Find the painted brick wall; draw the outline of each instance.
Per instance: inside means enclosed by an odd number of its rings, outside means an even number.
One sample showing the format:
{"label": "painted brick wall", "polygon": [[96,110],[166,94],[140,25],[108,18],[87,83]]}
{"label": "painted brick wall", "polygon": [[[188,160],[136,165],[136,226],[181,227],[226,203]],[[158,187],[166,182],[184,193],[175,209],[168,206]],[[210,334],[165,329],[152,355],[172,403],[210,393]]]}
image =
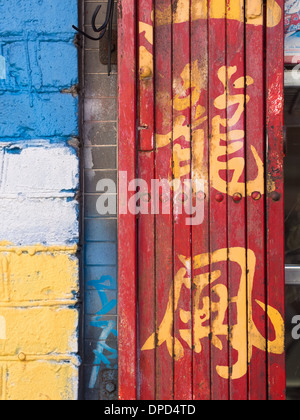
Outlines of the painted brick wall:
{"label": "painted brick wall", "polygon": [[[110,400],[117,399],[117,366],[118,362],[117,341],[117,214],[99,214],[99,200],[104,194],[99,182],[104,179],[112,180],[117,185],[117,66],[113,66],[111,76],[107,76],[107,66],[101,63],[99,59],[99,43],[85,38],[84,43],[84,190],[84,236],[85,242],[84,253],[85,311],[85,328],[84,335],[85,351],[83,364],[84,382],[84,399],[89,400]],[[84,0],[84,27],[86,32],[92,34],[91,18],[98,3],[102,6],[101,11],[98,16],[97,24],[101,25],[105,19],[107,2],[90,0]],[[116,203],[117,197],[116,192],[110,192],[109,197]],[[114,23],[114,30],[116,30],[117,10],[115,6]]]}
{"label": "painted brick wall", "polygon": [[78,204],[75,199],[79,182],[79,168],[77,152],[74,148],[78,134],[78,100],[72,87],[78,83],[77,52],[73,43],[74,35],[71,25],[77,22],[77,0],[0,0],[0,183],[0,396],[1,400],[48,399],[75,400],[78,394],[78,311],[76,306],[79,287],[77,250],[78,236]]}

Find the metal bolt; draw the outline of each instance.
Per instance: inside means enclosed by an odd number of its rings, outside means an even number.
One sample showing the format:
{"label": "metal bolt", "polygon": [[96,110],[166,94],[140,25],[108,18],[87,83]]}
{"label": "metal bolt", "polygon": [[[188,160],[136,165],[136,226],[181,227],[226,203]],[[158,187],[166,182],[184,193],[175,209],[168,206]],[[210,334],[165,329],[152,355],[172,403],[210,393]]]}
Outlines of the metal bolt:
{"label": "metal bolt", "polygon": [[204,192],[200,191],[197,193],[197,200],[201,201],[206,199],[206,194]]}
{"label": "metal bolt", "polygon": [[146,203],[151,201],[151,194],[149,193],[144,193],[143,195],[142,193],[141,200]]}
{"label": "metal bolt", "polygon": [[116,389],[116,388],[115,384],[114,384],[110,382],[111,383],[107,383],[105,386],[106,391],[110,393],[114,392]]}
{"label": "metal bolt", "polygon": [[242,195],[239,193],[235,193],[233,196],[233,201],[237,203],[241,201],[242,199]]}
{"label": "metal bolt", "polygon": [[189,199],[188,198],[187,194],[183,193],[182,194],[178,193],[175,197],[178,203],[185,202]]}
{"label": "metal bolt", "polygon": [[251,195],[253,199],[257,201],[260,200],[261,196],[261,193],[256,191],[251,194],[253,195]]}
{"label": "metal bolt", "polygon": [[274,202],[276,202],[280,201],[281,197],[281,194],[277,192],[276,193],[275,191],[271,193],[271,197]]}
{"label": "metal bolt", "polygon": [[152,72],[151,68],[147,66],[144,66],[140,68],[140,78],[143,79],[150,78],[152,76]]}
{"label": "metal bolt", "polygon": [[219,193],[218,192],[215,196],[216,201],[220,203],[224,200],[224,198],[223,194]]}
{"label": "metal bolt", "polygon": [[170,197],[166,194],[162,195],[162,193],[159,197],[160,202],[165,203],[168,201],[169,201]]}
{"label": "metal bolt", "polygon": [[25,361],[26,359],[26,355],[22,352],[18,354],[18,357],[20,361]]}

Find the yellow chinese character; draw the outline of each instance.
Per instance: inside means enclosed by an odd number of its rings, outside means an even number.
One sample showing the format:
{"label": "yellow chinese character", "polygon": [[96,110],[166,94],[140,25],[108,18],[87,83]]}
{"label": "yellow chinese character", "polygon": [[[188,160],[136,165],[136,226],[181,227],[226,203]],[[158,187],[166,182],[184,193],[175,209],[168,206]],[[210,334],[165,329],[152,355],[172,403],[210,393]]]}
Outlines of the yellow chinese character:
{"label": "yellow chinese character", "polygon": [[[191,290],[192,281],[190,276],[191,268],[191,259],[179,256],[183,266],[176,274],[174,284],[174,297],[172,288],[169,295],[169,300],[164,318],[158,329],[157,334],[153,333],[143,346],[142,351],[155,349],[155,342],[159,347],[166,343],[170,356],[173,356],[173,343],[175,362],[184,357],[184,347],[179,339],[185,342],[192,349],[192,333],[196,353],[202,353],[202,340],[211,336],[212,345],[220,350],[224,349],[221,338],[230,341],[231,346],[238,354],[237,361],[231,368],[231,374],[228,366],[216,366],[216,370],[220,377],[227,379],[237,379],[242,377],[247,373],[248,365],[252,357],[252,349],[255,348],[275,354],[282,354],[284,350],[284,322],[282,317],[276,309],[257,300],[254,300],[268,316],[275,332],[275,338],[271,341],[264,338],[258,330],[253,320],[252,314],[253,294],[253,286],[256,263],[254,251],[238,248],[222,249],[210,254],[202,254],[195,257],[193,261],[193,268],[202,272],[194,277],[193,282],[195,290],[195,295],[193,315],[193,328],[191,328],[192,313],[180,308],[180,298],[183,288]],[[237,294],[229,299],[227,287],[221,283],[222,270],[214,270],[210,273],[202,270],[226,262],[237,264],[241,270]],[[226,320],[226,315],[229,305],[236,305],[237,320],[235,325],[231,326],[230,339],[228,335],[228,326]],[[187,328],[179,330],[180,337],[173,337],[173,319],[178,310],[182,324],[187,324]],[[214,299],[210,300],[210,295],[214,295]]]}
{"label": "yellow chinese character", "polygon": [[[225,110],[232,107],[236,110],[229,119],[222,118],[219,114],[212,118],[212,135],[210,149],[211,186],[218,191],[231,196],[236,193],[240,193],[244,198],[246,194],[246,189],[245,182],[241,181],[241,177],[245,170],[245,157],[235,157],[234,154],[245,147],[245,130],[232,129],[239,121],[245,110],[245,106],[250,100],[250,96],[238,93],[232,94],[228,89],[229,82],[237,71],[237,67],[221,67],[218,72],[218,78],[223,85],[224,89],[224,93],[215,99],[214,104],[218,110]],[[251,149],[257,168],[257,175],[255,179],[247,181],[247,195],[251,196],[254,191],[260,191],[263,195],[264,191],[264,165],[255,148],[251,145]],[[233,82],[234,89],[243,89],[245,82],[244,78],[238,78]],[[231,179],[225,180],[220,176],[227,171],[233,174]],[[247,87],[254,83],[253,79],[247,75],[246,80]]]}

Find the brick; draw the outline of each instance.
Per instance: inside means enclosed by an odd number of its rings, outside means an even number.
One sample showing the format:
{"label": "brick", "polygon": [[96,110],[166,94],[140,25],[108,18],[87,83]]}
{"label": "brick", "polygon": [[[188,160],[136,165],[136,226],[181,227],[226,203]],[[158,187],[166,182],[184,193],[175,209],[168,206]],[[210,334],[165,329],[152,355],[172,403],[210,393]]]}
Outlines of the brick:
{"label": "brick", "polygon": [[[85,74],[99,73],[104,74],[107,76],[108,69],[106,64],[102,64],[100,61],[99,56],[99,49],[95,49],[91,50],[85,50],[85,61],[84,68]],[[112,74],[116,73],[117,71],[117,65],[112,64]]]}
{"label": "brick", "polygon": [[99,182],[100,181],[106,179],[113,181],[116,185],[115,192],[117,192],[117,179],[118,177],[117,170],[97,170],[99,171],[91,170],[85,170],[85,190],[84,188],[85,193],[94,193],[99,192],[99,190],[97,186]]}
{"label": "brick", "polygon": [[[85,313],[88,317],[90,315],[92,316],[96,315],[102,308],[103,310],[103,306],[99,297],[97,290],[94,289],[86,291],[85,296],[86,306]],[[117,292],[115,291],[105,290],[104,292],[109,302],[113,300],[117,300]],[[117,314],[117,310],[116,305],[115,307],[106,313],[106,315],[115,315]]]}
{"label": "brick", "polygon": [[91,243],[87,242],[85,246],[85,261],[87,265],[115,265],[117,262],[117,247],[116,243],[101,243],[99,242]]}
{"label": "brick", "polygon": [[111,121],[117,121],[117,98],[104,98],[100,99],[85,99],[84,121],[102,121],[106,122]]}
{"label": "brick", "polygon": [[0,167],[2,175],[0,190],[0,197],[8,194],[17,196],[20,195],[30,197],[34,196],[47,197],[57,197],[66,194],[72,195],[72,192],[78,188],[78,179],[79,165],[78,158],[74,149],[63,144],[51,144],[49,141],[40,140],[36,141],[22,141],[15,143],[10,143],[6,146],[0,144]]}
{"label": "brick", "polygon": [[72,24],[77,24],[77,3],[72,0],[66,0],[62,2],[61,0],[51,0],[51,2],[42,2],[38,0],[25,1],[21,0],[8,1],[0,1],[0,15],[4,17],[1,22],[0,34],[18,34],[22,31],[33,31],[43,33],[54,33],[64,35],[67,33],[73,33]]}
{"label": "brick", "polygon": [[95,147],[85,148],[85,160],[84,165],[85,169],[117,169],[117,148],[114,146],[106,146],[104,147]]}
{"label": "brick", "polygon": [[[113,200],[114,204],[114,207],[117,208],[117,195],[106,195],[104,194],[100,195],[96,195],[86,194],[85,196],[84,205],[84,209],[85,215],[88,219],[89,217],[93,218],[94,217],[99,218],[100,215],[97,209],[97,203],[100,197],[105,200],[106,199]],[[114,214],[101,215],[101,217],[109,217],[109,218],[118,216],[116,211]]]}
{"label": "brick", "polygon": [[33,94],[29,95],[24,93],[17,95],[12,95],[6,93],[1,96],[0,119],[3,123],[0,126],[0,138],[10,138],[31,139],[55,137],[70,137],[78,135],[78,122],[76,112],[77,112],[78,100],[69,95],[59,93],[45,94]]}
{"label": "brick", "polygon": [[60,41],[56,39],[46,40],[23,40],[12,42],[10,38],[2,40],[4,43],[3,52],[6,63],[6,79],[0,82],[0,91],[22,92],[26,87],[29,93],[33,86],[39,92],[55,91],[60,91],[78,83],[78,68],[77,51],[73,42]]}
{"label": "brick", "polygon": [[0,307],[0,317],[5,320],[6,326],[6,340],[0,340],[0,356],[14,356],[23,353],[27,356],[47,355],[52,353],[65,355],[69,353],[76,353],[78,349],[77,337],[78,319],[78,311],[74,309],[53,307],[44,307],[40,307],[12,308]]}
{"label": "brick", "polygon": [[[85,340],[84,344],[85,358],[84,363],[87,365],[94,365],[95,360],[95,356],[94,351],[97,347],[97,344],[100,342],[104,344],[106,343],[109,347],[115,350],[119,349],[118,348],[118,338],[112,334],[109,337],[106,341],[100,340],[98,340],[99,336],[101,332],[101,329],[99,329],[95,328],[95,339],[91,339]],[[113,365],[117,362],[115,358],[113,361],[112,359],[112,365]],[[109,351],[105,353],[109,355]],[[106,366],[102,365],[102,369]]]}
{"label": "brick", "polygon": [[105,122],[101,123],[93,122],[87,122],[84,128],[85,144],[86,146],[101,145],[117,145],[117,124],[114,122]]}
{"label": "brick", "polygon": [[[101,339],[101,335],[103,332],[103,328],[98,328],[92,325],[92,322],[95,321],[95,317],[88,314],[85,318],[85,338],[86,340],[90,340],[96,343],[99,341],[103,342],[107,340],[105,340]],[[101,317],[100,323],[105,322],[111,322],[112,328],[116,330],[117,328],[117,316],[113,315],[109,315]],[[112,343],[115,343],[114,337],[115,337],[113,333],[111,333],[107,339],[108,340]]]}
{"label": "brick", "polygon": [[75,243],[78,241],[78,203],[67,199],[28,199],[20,197],[15,199],[7,198],[0,199],[0,242],[3,241],[9,242],[14,245],[33,245],[37,244],[56,245]]}
{"label": "brick", "polygon": [[78,367],[70,362],[40,361],[28,362],[0,362],[0,399],[13,401],[18,400],[31,401],[35,400],[72,401],[76,400],[78,396]]}
{"label": "brick", "polygon": [[91,289],[93,289],[89,281],[98,280],[103,276],[110,276],[116,280],[117,278],[117,268],[116,266],[112,267],[112,266],[107,267],[103,266],[89,266],[85,267],[85,286],[86,290]]}
{"label": "brick", "polygon": [[62,89],[74,85],[78,83],[78,66],[77,51],[73,43],[44,41],[39,43],[38,60],[38,65],[40,69],[42,78],[42,86],[47,86],[56,87]]}
{"label": "brick", "polygon": [[[4,302],[21,305],[48,300],[49,301],[62,300],[75,300],[79,285],[78,274],[79,274],[78,261],[75,255],[76,247],[71,248],[63,247],[26,247],[22,248],[18,247],[11,251],[0,251],[0,263],[2,279],[0,286],[0,305]],[[9,249],[9,247],[2,247],[1,249],[5,248]]]}
{"label": "brick", "polygon": [[117,219],[85,219],[85,241],[113,241],[117,240]]}
{"label": "brick", "polygon": [[111,74],[108,78],[107,74],[89,74],[85,76],[85,94],[86,98],[114,97],[117,97],[117,74]]}

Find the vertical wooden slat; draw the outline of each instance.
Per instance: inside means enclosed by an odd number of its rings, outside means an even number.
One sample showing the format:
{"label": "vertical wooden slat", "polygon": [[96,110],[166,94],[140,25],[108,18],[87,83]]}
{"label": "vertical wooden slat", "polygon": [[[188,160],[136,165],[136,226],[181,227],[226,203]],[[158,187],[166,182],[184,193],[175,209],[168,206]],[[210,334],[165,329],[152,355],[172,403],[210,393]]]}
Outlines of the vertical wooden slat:
{"label": "vertical wooden slat", "polygon": [[[195,92],[199,92],[192,101],[192,178],[194,182],[200,181],[199,188],[194,185],[193,205],[198,208],[199,216],[202,217],[201,208],[203,205],[203,221],[199,224],[192,225],[192,262],[196,256],[209,253],[209,215],[208,148],[208,19],[208,0],[203,0],[203,14],[200,19],[194,20],[193,17],[199,2],[196,0],[191,0],[191,84]],[[199,339],[199,330],[197,327],[199,320],[194,318],[201,316],[199,312],[203,304],[203,300],[204,296],[199,296],[197,288],[193,288],[193,345],[193,400],[210,400],[210,346],[209,337]],[[199,273],[192,264],[192,276],[193,282]],[[210,297],[208,287],[204,292],[206,297]]]}
{"label": "vertical wooden slat", "polygon": [[[164,318],[166,309],[168,305],[170,296],[173,303],[173,237],[172,212],[173,208],[171,201],[170,188],[167,183],[172,177],[172,95],[172,17],[171,0],[156,0],[154,17],[155,25],[155,92],[155,118],[156,134],[155,143],[156,147],[155,154],[155,179],[162,182],[162,187],[155,193],[158,198],[159,212],[156,216],[155,226],[156,238],[156,322],[157,334],[161,323]],[[173,347],[171,343],[169,350],[165,343],[156,347],[156,400],[172,400],[174,396]],[[174,336],[173,325],[173,311],[170,320],[171,326],[171,335]],[[170,212],[163,212],[163,206],[169,206]],[[164,24],[160,21],[163,14],[165,20]]]}
{"label": "vertical wooden slat", "polygon": [[[119,399],[124,400],[135,400],[137,396],[137,303],[136,270],[136,216],[123,210],[127,205],[127,201],[119,203],[118,250],[119,280]],[[119,172],[127,172],[127,183],[125,181],[125,189],[130,181],[136,178],[136,75],[136,13],[134,0],[122,0],[119,4],[118,33],[119,45],[118,49],[119,55],[118,59],[119,65],[118,79],[119,89],[119,105],[118,109],[119,121]],[[126,180],[119,173],[119,186]]]}
{"label": "vertical wooden slat", "polygon": [[[139,348],[155,330],[155,240],[154,215],[151,211],[151,182],[154,177],[154,85],[153,40],[153,0],[140,0],[138,4],[139,40],[138,46],[139,64],[139,83],[138,87],[139,103],[139,128],[138,177],[141,181],[140,190],[140,208],[141,212],[138,219],[138,294],[139,304],[138,308],[139,330]],[[139,388],[138,399],[143,400],[155,400],[155,351],[144,352],[139,349]]]}
{"label": "vertical wooden slat", "polygon": [[[246,62],[245,69],[246,76],[253,78],[253,83],[249,80],[246,84],[246,95],[250,97],[246,106],[246,152],[247,206],[247,249],[253,251],[256,257],[255,276],[253,280],[253,290],[251,290],[251,278],[248,277],[248,360],[249,364],[248,383],[250,400],[266,400],[267,384],[267,357],[266,352],[254,347],[253,332],[253,322],[261,333],[263,337],[267,337],[265,313],[255,301],[266,302],[265,263],[265,201],[264,170],[263,165],[265,153],[265,134],[264,130],[265,124],[265,115],[264,111],[265,101],[263,93],[265,88],[264,73],[264,13],[263,0],[258,1],[255,9],[252,0],[246,0],[246,17],[250,24],[246,25],[245,47],[246,51],[245,58]],[[250,261],[247,261],[248,274],[250,267]],[[259,25],[254,25],[255,20],[262,23]]]}
{"label": "vertical wooden slat", "polygon": [[[280,400],[285,398],[285,354],[274,354],[274,349],[271,343],[274,339],[274,330],[283,340],[284,332],[279,325],[273,325],[270,318],[271,308],[275,308],[284,317],[284,204],[283,159],[283,75],[284,68],[283,59],[284,55],[283,26],[284,0],[267,0],[266,65],[266,77],[267,87],[266,91],[267,143],[267,170],[268,174],[267,185],[267,249],[266,253],[267,265],[268,342],[267,346],[268,354],[268,395],[270,400]],[[276,23],[276,18],[280,13],[277,6],[281,7],[281,21]],[[279,348],[278,353],[282,353]]]}
{"label": "vertical wooden slat", "polygon": [[[210,224],[211,280],[214,270],[221,270],[222,276],[220,280],[224,286],[228,289],[228,265],[226,260],[218,264],[213,257],[213,253],[218,250],[227,249],[227,190],[226,165],[224,170],[220,175],[219,164],[219,155],[220,145],[223,144],[223,151],[226,156],[226,99],[224,100],[224,94],[226,98],[226,0],[217,3],[210,0],[209,5],[209,114],[209,131],[210,139],[209,146],[210,154],[209,167],[210,189]],[[222,327],[225,333],[221,335],[214,320],[217,314],[212,312],[211,317],[211,396],[212,400],[228,400],[229,396],[229,383],[228,378],[222,378],[218,372],[218,366],[227,367],[229,373],[228,334],[227,328],[228,324],[228,316],[226,315]],[[210,299],[210,307],[216,301],[214,284],[211,282]],[[223,97],[223,109],[216,108],[216,98]],[[225,185],[225,189],[219,185],[219,178],[221,175]],[[221,19],[215,19],[216,14]]]}
{"label": "vertical wooden slat", "polygon": [[240,248],[239,259],[239,267],[231,262],[229,262],[228,269],[229,315],[229,337],[230,347],[229,354],[230,376],[230,399],[235,400],[239,399],[243,400],[247,399],[247,299],[246,276],[246,226],[245,197],[245,101],[244,46],[244,1],[227,0],[226,23],[226,41],[227,45],[226,52],[227,78],[227,171],[228,193],[228,240],[229,260],[232,248]]}
{"label": "vertical wooden slat", "polygon": [[[183,106],[181,99],[189,98],[190,75],[190,0],[182,2],[172,0],[173,22],[173,46],[172,50],[173,58],[173,114],[174,118],[173,129],[173,178],[183,183],[184,179],[190,179],[191,166],[190,151],[190,144],[191,140],[190,131],[185,129],[182,135],[182,127],[190,127],[190,103]],[[174,309],[174,335],[180,342],[183,348],[179,357],[176,347],[177,340],[174,342],[175,348],[174,385],[174,396],[176,400],[192,400],[192,344],[191,329],[192,325],[191,312],[191,288],[184,285],[179,289],[176,284],[176,275],[183,267],[179,257],[182,256],[191,259],[191,227],[186,224],[186,216],[181,210],[184,204],[183,194],[178,195],[175,190],[176,197],[174,201],[174,261],[175,303],[176,301],[176,293],[180,293],[178,304]],[[190,314],[190,319],[183,321],[184,312]],[[191,278],[191,268],[187,272],[187,277]],[[183,340],[181,330],[185,330],[185,337]]]}

